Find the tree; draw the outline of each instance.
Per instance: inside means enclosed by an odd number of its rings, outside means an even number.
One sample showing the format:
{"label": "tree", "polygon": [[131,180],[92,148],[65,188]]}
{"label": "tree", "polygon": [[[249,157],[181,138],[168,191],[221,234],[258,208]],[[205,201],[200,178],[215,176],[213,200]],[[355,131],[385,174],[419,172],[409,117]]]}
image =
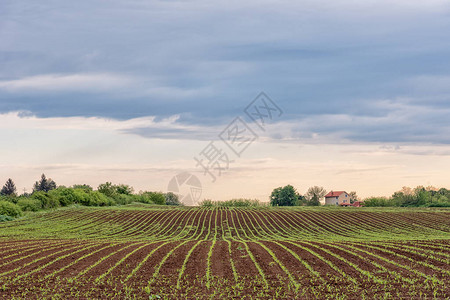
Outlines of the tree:
{"label": "tree", "polygon": [[42,191],[47,192],[51,190],[56,189],[57,186],[55,182],[50,178],[47,179],[44,173],[41,175],[41,179],[40,181],[36,181],[34,185],[33,192],[37,192]]}
{"label": "tree", "polygon": [[270,202],[271,206],[292,206],[297,205],[299,200],[300,196],[292,185],[287,185],[287,186],[274,189],[270,197]]}
{"label": "tree", "polygon": [[165,205],[166,203],[166,199],[163,193],[159,192],[146,192],[149,196],[152,203],[160,205]]}
{"label": "tree", "polygon": [[115,185],[114,186],[111,182],[107,182],[98,186],[98,191],[103,194],[109,197],[113,197],[117,195],[117,194],[124,195],[132,195],[133,191],[133,188],[128,185],[123,184]]}
{"label": "tree", "polygon": [[123,184],[118,184],[120,185],[115,185],[115,189],[118,194],[128,195],[132,195],[134,191],[134,190],[131,186]]}
{"label": "tree", "polygon": [[401,190],[400,189],[399,194],[400,192],[404,194],[405,195],[406,195],[410,196],[414,194],[414,193],[413,189],[409,187],[403,186]]}
{"label": "tree", "polygon": [[80,189],[88,193],[88,192],[92,192],[93,190],[93,189],[90,185],[84,184],[76,184],[71,187],[74,189]]}
{"label": "tree", "polygon": [[445,188],[440,188],[442,189],[439,189],[437,193],[440,195],[445,195],[443,196],[450,195],[450,190],[449,190]]}
{"label": "tree", "polygon": [[349,193],[350,201],[351,204],[355,203],[353,202],[359,201],[359,197],[357,196],[356,191],[353,191]]}
{"label": "tree", "polygon": [[6,182],[2,189],[1,188],[0,194],[4,196],[16,196],[16,187],[12,179],[10,177]]}
{"label": "tree", "polygon": [[107,182],[103,184],[100,184],[97,189],[98,191],[99,192],[109,197],[113,197],[115,195],[116,191],[115,187],[111,182]]}
{"label": "tree", "polygon": [[325,196],[327,192],[326,191],[323,187],[315,186],[309,188],[305,196],[307,201],[307,205],[312,206],[320,206],[320,200]]}
{"label": "tree", "polygon": [[165,194],[166,204],[169,205],[181,205],[180,201],[179,200],[179,196],[177,195],[172,192],[169,192]]}

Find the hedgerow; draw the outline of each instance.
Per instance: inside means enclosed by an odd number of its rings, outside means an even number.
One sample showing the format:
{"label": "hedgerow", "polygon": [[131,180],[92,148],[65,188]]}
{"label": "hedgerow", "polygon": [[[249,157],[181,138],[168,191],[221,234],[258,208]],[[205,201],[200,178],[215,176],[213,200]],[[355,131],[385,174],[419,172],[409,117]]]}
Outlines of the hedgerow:
{"label": "hedgerow", "polygon": [[50,193],[42,191],[40,191],[32,194],[31,198],[40,201],[41,205],[41,208],[45,209],[56,208],[60,206],[60,202],[59,202],[58,198],[56,198],[54,193]]}
{"label": "hedgerow", "polygon": [[264,207],[268,206],[268,203],[262,202],[257,199],[253,199],[237,198],[238,199],[234,199],[223,201],[215,201],[208,199],[206,199],[201,202],[200,201],[200,206],[205,207]]}
{"label": "hedgerow", "polygon": [[31,211],[35,212],[40,210],[42,207],[41,203],[39,200],[35,199],[29,199],[25,198],[23,199],[19,199],[17,203],[17,204],[21,209],[23,211]]}
{"label": "hedgerow", "polygon": [[2,215],[12,217],[18,217],[22,215],[22,212],[19,206],[11,202],[5,201],[0,201],[0,215]]}

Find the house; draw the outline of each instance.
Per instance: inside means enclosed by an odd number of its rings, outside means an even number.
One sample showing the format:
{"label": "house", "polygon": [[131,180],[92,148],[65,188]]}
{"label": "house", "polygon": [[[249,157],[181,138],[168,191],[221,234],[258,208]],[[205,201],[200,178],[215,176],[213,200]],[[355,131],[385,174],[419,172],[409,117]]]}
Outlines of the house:
{"label": "house", "polygon": [[350,204],[350,196],[344,191],[332,191],[325,195],[325,205],[345,205]]}

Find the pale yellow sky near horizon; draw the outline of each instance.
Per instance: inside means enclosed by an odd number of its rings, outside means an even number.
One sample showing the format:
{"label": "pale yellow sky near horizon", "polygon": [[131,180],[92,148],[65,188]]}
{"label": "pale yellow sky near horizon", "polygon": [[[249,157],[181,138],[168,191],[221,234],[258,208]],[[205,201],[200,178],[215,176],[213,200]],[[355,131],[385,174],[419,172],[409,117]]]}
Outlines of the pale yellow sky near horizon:
{"label": "pale yellow sky near horizon", "polygon": [[208,175],[204,176],[193,158],[208,144],[209,140],[154,139],[123,133],[122,129],[145,124],[145,120],[125,121],[109,120],[98,118],[53,118],[41,119],[33,116],[21,117],[15,113],[0,115],[0,136],[3,141],[13,141],[3,145],[0,180],[5,181],[10,177],[14,180],[20,193],[25,189],[30,192],[33,184],[43,172],[58,184],[67,186],[84,183],[97,187],[101,183],[108,181],[128,184],[134,187],[135,191],[144,190],[167,191],[167,185],[171,178],[181,172],[191,172],[201,180],[203,189],[201,199],[224,200],[234,198],[254,198],[267,202],[272,190],[277,187],[291,184],[303,195],[311,185],[323,186],[327,191],[334,190],[356,191],[360,197],[377,196],[388,196],[405,186],[432,185],[445,188],[450,171],[450,147],[443,145],[417,145],[343,142],[332,144],[321,141],[284,141],[272,140],[262,137],[248,147],[241,157],[235,157],[227,170],[213,183]]}

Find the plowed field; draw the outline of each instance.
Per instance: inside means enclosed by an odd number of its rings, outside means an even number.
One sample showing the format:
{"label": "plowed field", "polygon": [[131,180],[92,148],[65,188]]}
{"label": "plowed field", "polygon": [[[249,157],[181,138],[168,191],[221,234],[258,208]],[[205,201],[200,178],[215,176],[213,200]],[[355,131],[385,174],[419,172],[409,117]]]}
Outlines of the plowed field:
{"label": "plowed field", "polygon": [[119,208],[72,208],[38,214],[19,220],[0,224],[0,299],[34,299],[38,298],[71,299],[99,298],[104,299],[157,299],[157,297],[173,299],[226,299],[230,298],[287,299],[315,299],[336,298],[351,299],[450,298],[450,211],[405,209],[401,210],[345,209],[221,208],[126,207]]}

